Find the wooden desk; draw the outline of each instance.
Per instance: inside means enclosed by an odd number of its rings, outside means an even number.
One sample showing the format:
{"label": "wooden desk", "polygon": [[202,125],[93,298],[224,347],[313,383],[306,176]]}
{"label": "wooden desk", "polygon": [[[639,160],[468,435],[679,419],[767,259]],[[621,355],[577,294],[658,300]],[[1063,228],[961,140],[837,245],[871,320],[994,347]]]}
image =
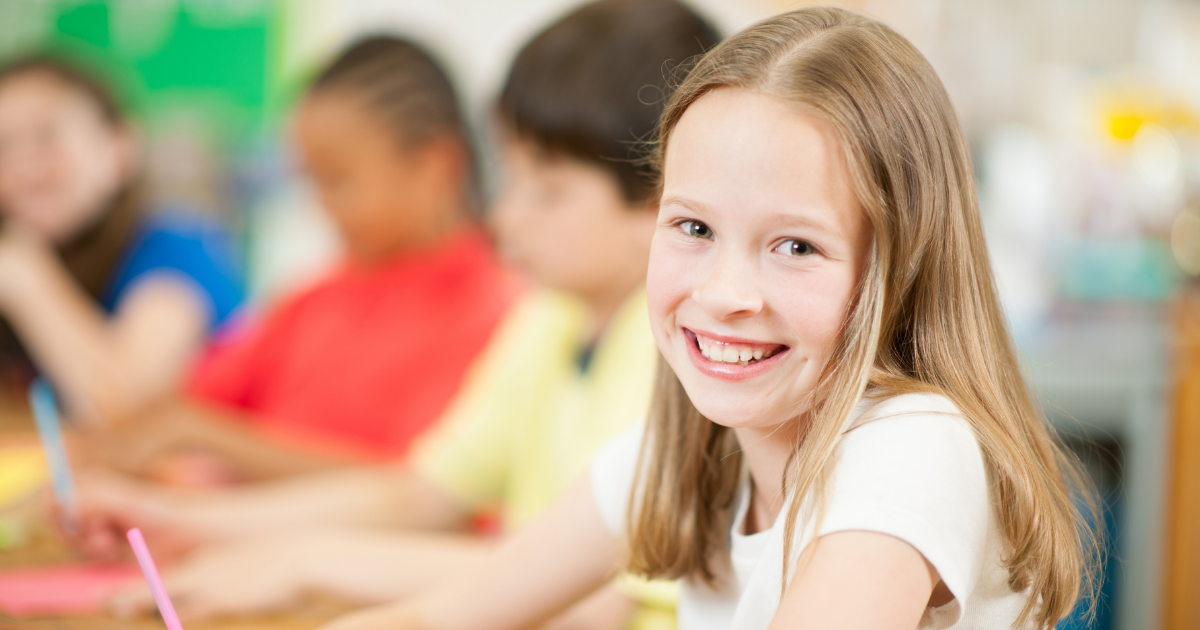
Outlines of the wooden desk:
{"label": "wooden desk", "polygon": [[1195,595],[1200,592],[1200,287],[1194,287],[1181,296],[1176,314],[1175,326],[1177,331],[1174,384],[1174,422],[1171,499],[1166,576],[1164,627],[1170,630],[1195,629],[1200,622],[1200,602]]}
{"label": "wooden desk", "polygon": [[[283,614],[240,619],[230,619],[201,623],[184,623],[188,630],[310,630],[351,609],[344,604],[330,599],[314,598],[295,609]],[[164,624],[156,617],[133,621],[122,621],[108,616],[17,619],[0,613],[0,630],[162,630]],[[0,550],[0,568],[30,567],[75,561],[80,559],[47,524],[36,528],[33,540],[27,545],[8,550]],[[8,395],[0,394],[0,440],[19,441],[34,438],[35,430],[26,405]]]}

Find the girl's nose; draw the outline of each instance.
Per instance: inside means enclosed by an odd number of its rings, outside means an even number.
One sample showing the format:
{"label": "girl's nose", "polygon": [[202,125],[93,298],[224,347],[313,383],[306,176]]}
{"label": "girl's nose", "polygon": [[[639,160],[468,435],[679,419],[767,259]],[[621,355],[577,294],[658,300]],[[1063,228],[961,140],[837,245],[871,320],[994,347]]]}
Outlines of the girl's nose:
{"label": "girl's nose", "polygon": [[700,273],[700,279],[693,291],[692,297],[709,316],[717,320],[722,320],[753,315],[762,311],[764,303],[754,275],[754,265],[744,257],[733,255],[715,256],[709,263],[706,273]]}

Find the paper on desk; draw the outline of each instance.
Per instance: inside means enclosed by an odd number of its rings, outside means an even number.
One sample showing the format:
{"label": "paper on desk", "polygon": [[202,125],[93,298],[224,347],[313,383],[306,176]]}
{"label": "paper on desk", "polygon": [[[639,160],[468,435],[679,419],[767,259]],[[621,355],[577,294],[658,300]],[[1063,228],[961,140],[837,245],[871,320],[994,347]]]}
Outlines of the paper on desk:
{"label": "paper on desk", "polygon": [[93,615],[102,613],[105,601],[119,588],[142,575],[134,565],[71,564],[45,567],[0,570],[0,612],[15,617]]}
{"label": "paper on desk", "polygon": [[48,477],[46,463],[41,448],[37,446],[25,446],[23,447],[0,447],[0,507],[21,499],[46,482]]}

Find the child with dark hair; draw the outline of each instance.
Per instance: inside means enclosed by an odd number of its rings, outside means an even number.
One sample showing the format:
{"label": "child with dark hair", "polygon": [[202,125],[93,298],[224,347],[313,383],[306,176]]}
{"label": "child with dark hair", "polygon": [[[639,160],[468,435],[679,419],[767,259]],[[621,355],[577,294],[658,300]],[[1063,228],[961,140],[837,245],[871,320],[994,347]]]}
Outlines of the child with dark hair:
{"label": "child with dark hair", "polygon": [[[442,422],[418,444],[406,469],[347,471],[243,489],[213,499],[151,494],[131,486],[110,491],[91,509],[115,511],[134,521],[158,523],[211,538],[255,537],[202,548],[172,574],[173,585],[195,615],[282,607],[310,590],[332,591],[365,602],[392,600],[474,566],[496,543],[478,535],[368,532],[349,528],[366,526],[462,532],[479,514],[498,510],[502,528],[513,532],[546,508],[586,466],[596,448],[646,413],[657,354],[648,326],[643,282],[655,220],[652,176],[639,164],[640,142],[651,134],[672,74],[718,40],[713,28],[677,0],[600,0],[573,11],[536,36],[517,56],[497,108],[507,173],[491,213],[503,252],[544,289],[521,300]],[[598,589],[591,598],[557,618],[550,627],[620,628],[673,626],[671,585],[621,582]],[[274,532],[298,521],[323,530],[280,537]],[[262,588],[240,589],[229,582],[229,575],[240,575]],[[144,592],[118,601],[122,605],[148,605]]]}
{"label": "child with dark hair", "polygon": [[8,386],[23,386],[38,372],[55,386],[68,413],[87,425],[113,424],[174,389],[204,337],[232,313],[241,300],[241,283],[234,261],[232,240],[223,227],[199,213],[177,208],[149,208],[143,195],[136,133],[106,87],[65,61],[50,57],[29,57],[0,66],[0,374]]}
{"label": "child with dark hair", "polygon": [[673,82],[680,79],[690,59],[720,40],[715,30],[703,18],[679,2],[656,0],[612,0],[585,4],[538,34],[520,50],[511,68],[497,105],[498,117],[509,139],[532,143],[548,158],[568,158],[599,166],[616,179],[621,196],[631,205],[646,202],[654,193],[654,180],[644,164],[644,142],[650,140]]}
{"label": "child with dark hair", "polygon": [[282,475],[347,462],[391,460],[405,455],[413,439],[431,426],[455,395],[470,364],[487,343],[518,292],[519,284],[500,264],[475,220],[475,170],[470,141],[451,82],[435,61],[416,44],[390,37],[373,37],[348,48],[316,77],[296,109],[293,131],[300,162],[344,242],[347,259],[324,279],[284,299],[240,336],[218,347],[194,370],[188,390],[191,400],[156,415],[141,465],[180,451],[217,459],[219,476],[236,480]]}

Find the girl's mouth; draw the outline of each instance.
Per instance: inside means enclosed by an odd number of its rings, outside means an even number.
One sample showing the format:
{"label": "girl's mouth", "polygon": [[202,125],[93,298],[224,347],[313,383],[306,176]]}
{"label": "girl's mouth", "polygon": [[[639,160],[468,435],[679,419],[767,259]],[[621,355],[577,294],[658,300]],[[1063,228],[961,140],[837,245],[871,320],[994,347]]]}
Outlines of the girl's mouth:
{"label": "girl's mouth", "polygon": [[706,374],[728,380],[738,380],[759,374],[778,362],[779,357],[788,351],[789,347],[783,344],[755,342],[750,340],[727,338],[705,333],[699,333],[683,327],[682,329],[689,345],[689,353],[696,367]]}

